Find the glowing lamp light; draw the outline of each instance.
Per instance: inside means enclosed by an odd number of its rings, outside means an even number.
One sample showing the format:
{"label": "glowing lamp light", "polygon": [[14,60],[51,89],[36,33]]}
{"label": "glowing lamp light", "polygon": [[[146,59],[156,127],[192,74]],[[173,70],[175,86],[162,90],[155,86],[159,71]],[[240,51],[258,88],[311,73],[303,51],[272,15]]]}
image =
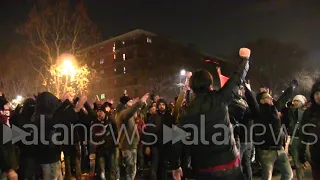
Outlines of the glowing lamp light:
{"label": "glowing lamp light", "polygon": [[76,74],[76,70],[71,61],[69,60],[64,60],[63,64],[61,66],[61,72],[63,75],[67,75],[74,76]]}
{"label": "glowing lamp light", "polygon": [[23,97],[20,95],[19,94],[16,98],[17,101],[22,101]]}
{"label": "glowing lamp light", "polygon": [[186,70],[181,70],[180,73],[181,76],[185,76],[186,74]]}
{"label": "glowing lamp light", "polygon": [[72,66],[72,62],[70,60],[66,60],[63,62],[63,66],[68,67]]}

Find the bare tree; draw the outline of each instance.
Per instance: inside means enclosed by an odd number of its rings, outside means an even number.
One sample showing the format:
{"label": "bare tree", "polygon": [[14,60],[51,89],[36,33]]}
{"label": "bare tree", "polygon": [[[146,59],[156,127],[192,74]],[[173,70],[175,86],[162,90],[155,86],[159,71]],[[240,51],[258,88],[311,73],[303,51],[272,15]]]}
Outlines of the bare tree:
{"label": "bare tree", "polygon": [[163,95],[161,96],[168,94],[173,90],[177,89],[177,84],[175,76],[165,75],[166,74],[161,74],[157,76],[149,76],[149,77],[146,82],[146,88],[147,86],[151,93],[152,92],[157,95]]}
{"label": "bare tree", "polygon": [[294,74],[300,71],[302,66],[303,62],[307,60],[307,51],[306,51],[295,44],[290,44],[282,43],[273,39],[261,39],[244,45],[252,50],[251,63],[252,63],[250,68],[249,77],[253,84],[256,88],[262,84],[267,84],[274,93],[281,92],[285,86],[287,84],[291,81],[294,76]]}
{"label": "bare tree", "polygon": [[69,54],[75,57],[78,67],[82,68],[86,57],[86,52],[80,50],[96,42],[100,36],[96,28],[87,15],[85,7],[82,1],[75,6],[71,5],[71,2],[67,0],[57,0],[53,1],[47,0],[40,0],[30,11],[28,19],[18,32],[24,35],[28,38],[28,57],[33,68],[41,79],[46,90],[53,92],[59,96],[68,84],[61,82],[61,79],[52,69],[60,65],[61,63],[61,55],[65,54]]}
{"label": "bare tree", "polygon": [[18,95],[29,95],[38,90],[37,82],[36,73],[32,69],[30,63],[26,62],[25,56],[25,49],[19,44],[13,44],[8,50],[0,62],[0,67],[2,67],[2,73],[1,71],[0,81],[1,91],[5,93],[8,98],[13,98]]}

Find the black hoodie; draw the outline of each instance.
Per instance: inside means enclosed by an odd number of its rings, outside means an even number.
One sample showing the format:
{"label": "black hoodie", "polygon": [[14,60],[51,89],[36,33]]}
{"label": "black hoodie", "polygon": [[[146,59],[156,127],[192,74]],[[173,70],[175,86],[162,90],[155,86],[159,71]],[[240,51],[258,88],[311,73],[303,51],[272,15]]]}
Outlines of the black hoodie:
{"label": "black hoodie", "polygon": [[[61,154],[61,147],[53,143],[52,139],[54,136],[54,134],[59,130],[54,128],[54,125],[59,124],[57,123],[65,124],[70,121],[76,121],[78,117],[77,113],[74,110],[71,102],[67,100],[62,103],[57,97],[52,94],[48,92],[43,92],[37,96],[36,103],[35,112],[32,118],[32,122],[38,127],[38,135],[43,139],[49,142],[49,144],[44,143],[40,141],[40,138],[38,138],[39,144],[36,148],[37,158],[40,164],[49,164],[54,163],[60,160]],[[43,130],[41,124],[44,123],[44,130]],[[45,118],[41,118],[42,115]],[[45,131],[44,135],[42,131]]]}
{"label": "black hoodie", "polygon": [[[304,163],[305,159],[306,142],[311,143],[310,148],[311,157],[312,165],[318,168],[320,168],[320,153],[319,155],[320,147],[320,141],[319,143],[320,135],[320,105],[315,102],[314,98],[314,94],[319,91],[320,91],[320,82],[316,82],[313,86],[312,88],[310,100],[311,100],[312,104],[304,113],[301,123],[300,133],[300,137],[303,143],[301,145],[299,154],[300,156],[300,161]],[[309,135],[312,134],[314,135]]]}

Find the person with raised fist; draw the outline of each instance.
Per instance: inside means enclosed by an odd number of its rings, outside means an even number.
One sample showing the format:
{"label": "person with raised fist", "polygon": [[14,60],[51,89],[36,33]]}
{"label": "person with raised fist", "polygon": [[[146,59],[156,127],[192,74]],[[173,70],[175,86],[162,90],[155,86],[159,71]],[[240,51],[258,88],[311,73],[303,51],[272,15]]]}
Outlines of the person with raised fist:
{"label": "person with raised fist", "polygon": [[[176,180],[180,180],[183,174],[180,164],[180,159],[184,146],[189,146],[191,155],[193,168],[197,174],[197,179],[205,180],[218,179],[232,179],[243,180],[244,178],[240,166],[240,153],[236,147],[231,123],[230,122],[228,110],[228,106],[233,98],[234,89],[244,82],[247,73],[249,69],[249,59],[251,51],[247,48],[241,48],[238,53],[242,59],[237,70],[220,90],[216,91],[213,90],[213,77],[208,71],[204,70],[195,71],[190,78],[189,85],[194,94],[194,100],[190,103],[185,115],[179,117],[179,122],[178,126],[191,134],[190,138],[193,142],[195,138],[199,143],[196,145],[184,145],[182,141],[173,144],[171,159],[171,165],[173,178]],[[195,134],[190,128],[184,128],[185,125],[191,125],[196,126],[199,133]],[[214,134],[220,133],[220,136],[214,138]],[[198,134],[203,134],[202,141],[198,135]],[[221,140],[227,143],[221,144]],[[229,138],[223,140],[224,136]]]}

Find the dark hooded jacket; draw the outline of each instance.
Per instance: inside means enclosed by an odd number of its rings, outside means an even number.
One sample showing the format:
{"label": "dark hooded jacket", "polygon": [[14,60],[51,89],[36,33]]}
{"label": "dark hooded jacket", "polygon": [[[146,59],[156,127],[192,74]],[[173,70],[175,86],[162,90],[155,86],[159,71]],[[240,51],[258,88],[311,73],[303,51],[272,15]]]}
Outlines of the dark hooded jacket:
{"label": "dark hooded jacket", "polygon": [[[104,112],[105,114],[105,118],[101,120],[100,120],[96,117],[92,123],[92,128],[93,138],[94,142],[101,142],[101,144],[96,146],[97,150],[98,151],[102,152],[107,151],[113,148],[117,147],[117,143],[114,141],[118,139],[118,131],[114,116],[109,112],[105,112],[105,107],[104,105],[101,107],[97,109],[100,110]],[[102,128],[103,125],[106,128]]]}
{"label": "dark hooded jacket", "polygon": [[[75,121],[78,117],[70,101],[67,100],[62,103],[57,97],[52,94],[48,92],[43,92],[38,95],[36,101],[35,113],[32,118],[32,123],[38,127],[38,132],[39,138],[37,139],[39,144],[36,147],[37,159],[40,164],[47,164],[54,163],[60,160],[61,156],[61,147],[53,142],[52,139],[56,133],[58,133],[58,129],[54,128],[54,125],[59,124],[67,124],[68,121]],[[44,142],[43,140],[48,141]]]}
{"label": "dark hooded jacket", "polygon": [[[29,98],[24,101],[22,106],[19,109],[15,109],[14,115],[12,116],[10,120],[14,126],[16,126],[26,132],[30,133],[32,129],[28,128],[24,128],[24,126],[31,123],[31,119],[35,111],[36,100],[31,98]],[[17,145],[19,146],[20,150],[20,158],[36,157],[35,149],[34,145],[26,145],[22,143],[24,142],[18,142]],[[32,141],[32,137],[26,137],[27,142],[28,141]]]}
{"label": "dark hooded jacket", "polygon": [[320,135],[320,105],[315,102],[314,98],[314,94],[319,91],[320,91],[320,82],[316,82],[313,86],[312,89],[310,99],[312,103],[311,107],[310,107],[304,112],[303,117],[301,123],[300,133],[300,137],[303,143],[301,143],[300,151],[299,153],[301,162],[305,162],[306,156],[305,151],[306,153],[306,143],[311,143],[310,147],[311,159],[312,163],[311,161],[312,166],[314,166],[318,168],[320,168],[320,141],[319,143]]}
{"label": "dark hooded jacket", "polygon": [[[160,130],[160,134],[158,136],[158,140],[161,144],[163,141],[163,129],[164,125],[171,128],[174,123],[174,119],[170,111],[169,107],[167,103],[164,99],[159,99],[157,102],[157,108],[158,108],[160,103],[164,103],[166,108],[164,112],[163,112],[158,109],[157,111],[161,119]],[[164,149],[169,150],[170,150],[171,147],[169,142],[168,144],[164,144]]]}
{"label": "dark hooded jacket", "polygon": [[[163,148],[163,150],[165,150],[169,151],[171,146],[170,147],[168,142],[168,144],[164,144],[163,141],[163,129],[164,125],[168,127],[168,128],[172,128],[173,122],[174,124],[174,119],[169,109],[168,110],[168,105],[166,101],[163,99],[158,99],[156,108],[157,106],[158,108],[160,103],[164,103],[166,107],[166,110],[163,112],[158,109],[156,114],[154,114],[150,115],[148,124],[152,124],[152,126],[147,126],[146,132],[154,134],[157,136],[157,142],[154,144],[157,146]],[[147,135],[149,136],[145,136],[145,141],[149,143],[154,141],[154,138],[155,137]]]}

